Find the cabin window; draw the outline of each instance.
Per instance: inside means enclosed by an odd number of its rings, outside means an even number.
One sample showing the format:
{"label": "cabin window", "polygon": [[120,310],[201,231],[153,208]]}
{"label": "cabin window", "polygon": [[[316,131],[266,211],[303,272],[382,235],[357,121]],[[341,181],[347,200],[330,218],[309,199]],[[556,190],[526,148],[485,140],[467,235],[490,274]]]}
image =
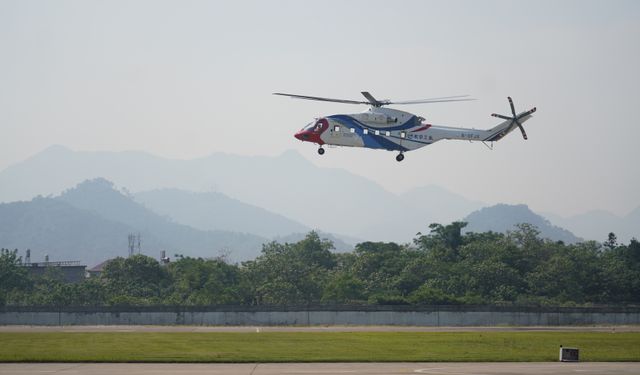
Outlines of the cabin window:
{"label": "cabin window", "polygon": [[390,131],[386,131],[385,135],[386,133],[386,136],[390,136],[391,135]]}
{"label": "cabin window", "polygon": [[368,133],[368,129],[364,129],[363,132],[363,134],[367,135]]}
{"label": "cabin window", "polygon": [[380,131],[379,130],[375,130],[375,135],[380,135]]}
{"label": "cabin window", "polygon": [[405,138],[406,136],[406,132],[404,131],[403,130],[400,134],[401,139],[402,138]]}
{"label": "cabin window", "polygon": [[340,126],[339,125],[335,125],[334,127],[334,131],[337,132],[341,131],[340,130]]}
{"label": "cabin window", "polygon": [[351,133],[355,133],[355,128],[351,128],[350,131]]}

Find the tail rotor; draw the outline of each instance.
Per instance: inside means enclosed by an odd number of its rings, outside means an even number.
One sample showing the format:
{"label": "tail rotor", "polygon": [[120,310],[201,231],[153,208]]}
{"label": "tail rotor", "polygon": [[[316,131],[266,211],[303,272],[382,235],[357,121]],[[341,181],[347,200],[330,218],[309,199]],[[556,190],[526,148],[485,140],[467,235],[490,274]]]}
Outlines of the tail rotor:
{"label": "tail rotor", "polygon": [[511,121],[509,129],[513,127],[514,125],[518,126],[521,132],[524,139],[527,140],[528,138],[526,133],[519,119],[521,119],[530,115],[536,111],[536,106],[528,111],[518,114],[516,114],[515,108],[511,97],[508,97],[508,99],[512,115],[511,117],[494,113],[491,116],[499,118],[506,120],[510,120]]}

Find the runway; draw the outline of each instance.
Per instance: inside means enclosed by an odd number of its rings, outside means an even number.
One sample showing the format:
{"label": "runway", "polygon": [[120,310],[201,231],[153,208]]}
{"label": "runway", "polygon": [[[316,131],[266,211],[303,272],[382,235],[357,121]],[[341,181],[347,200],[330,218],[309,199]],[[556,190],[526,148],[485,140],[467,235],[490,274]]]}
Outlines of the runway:
{"label": "runway", "polygon": [[182,375],[272,375],[280,374],[298,375],[391,374],[470,375],[499,375],[516,374],[531,375],[548,374],[565,375],[588,374],[640,374],[640,363],[561,363],[556,363],[309,363],[257,364],[253,363],[241,364],[140,364],[122,363],[108,364],[86,363],[79,364],[67,363],[18,363],[0,364],[0,374],[25,375],[41,375],[45,374],[68,375],[99,375],[116,374],[139,375],[163,374]]}

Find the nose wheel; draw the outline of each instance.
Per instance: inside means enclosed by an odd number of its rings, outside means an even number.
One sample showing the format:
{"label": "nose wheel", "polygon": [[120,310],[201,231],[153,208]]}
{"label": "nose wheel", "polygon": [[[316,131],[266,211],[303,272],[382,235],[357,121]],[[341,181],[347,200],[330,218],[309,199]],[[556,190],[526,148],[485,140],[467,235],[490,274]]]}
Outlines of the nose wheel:
{"label": "nose wheel", "polygon": [[403,153],[401,153],[397,155],[396,158],[397,161],[400,162],[404,160],[404,156]]}
{"label": "nose wheel", "polygon": [[325,152],[325,151],[321,146],[317,151],[319,155],[323,155]]}

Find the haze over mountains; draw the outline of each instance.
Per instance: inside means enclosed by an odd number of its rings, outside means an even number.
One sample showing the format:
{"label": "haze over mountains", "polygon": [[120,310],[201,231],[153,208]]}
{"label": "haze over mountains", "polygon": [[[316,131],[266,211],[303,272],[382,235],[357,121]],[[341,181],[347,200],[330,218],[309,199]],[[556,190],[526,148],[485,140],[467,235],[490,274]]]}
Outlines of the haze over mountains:
{"label": "haze over mountains", "polygon": [[571,231],[575,234],[583,238],[604,241],[610,232],[614,232],[617,236],[619,242],[627,242],[632,238],[640,238],[640,207],[637,207],[625,215],[621,217],[606,211],[600,210],[589,211],[585,213],[568,217],[564,217],[553,214],[543,214],[547,217],[554,223]]}
{"label": "haze over mountains", "polygon": [[[49,255],[51,261],[80,260],[92,266],[105,259],[127,255],[127,235],[135,230],[125,224],[105,219],[96,213],[78,209],[65,202],[54,199],[40,197],[28,202],[17,202],[0,204],[0,247],[20,250],[19,255],[24,257],[26,249],[31,249],[31,262],[41,262],[45,260],[45,255]],[[145,247],[153,247],[161,245],[153,236],[144,236]]]}
{"label": "haze over mountains", "polygon": [[555,226],[546,219],[541,216],[534,213],[525,205],[513,205],[500,204],[489,207],[486,207],[472,213],[465,217],[464,221],[469,222],[465,230],[471,232],[485,232],[489,231],[498,232],[503,232],[514,230],[514,223],[526,223],[534,225],[539,230],[542,237],[564,242],[569,244],[583,241],[568,230]]}
{"label": "haze over mountains", "polygon": [[[140,234],[143,242],[142,252],[157,258],[161,250],[165,250],[170,257],[177,253],[187,256],[196,256],[209,258],[224,255],[230,261],[237,262],[252,259],[259,255],[263,244],[275,239],[281,241],[296,241],[311,229],[261,209],[238,203],[220,194],[215,201],[227,200],[224,212],[215,204],[201,197],[196,203],[203,203],[203,207],[214,209],[206,215],[212,217],[219,216],[224,217],[228,212],[231,217],[237,211],[235,205],[240,207],[240,212],[248,215],[243,222],[238,221],[225,224],[227,230],[211,228],[198,229],[176,221],[170,217],[160,215],[113,187],[112,183],[104,179],[87,180],[55,197],[38,197],[28,202],[16,202],[0,205],[0,243],[7,248],[32,249],[32,261],[43,261],[45,254],[50,255],[50,260],[79,260],[93,264],[112,257],[127,255],[127,238],[129,234]],[[291,229],[286,236],[259,236],[240,229],[258,227],[256,219],[283,225],[284,229]],[[332,235],[320,232],[321,237],[331,239],[338,251],[350,251],[353,246]],[[170,198],[177,195],[197,197],[201,194],[173,191],[168,196],[162,191],[153,191],[150,195]],[[182,208],[194,208],[193,204],[187,200]],[[257,211],[257,216],[249,216]]]}
{"label": "haze over mountains", "polygon": [[[543,236],[570,243],[586,239],[603,241],[611,230],[624,243],[637,234],[640,223],[640,207],[622,219],[600,211],[569,218],[547,215],[551,222],[522,205],[501,205],[485,208],[486,204],[467,199],[436,186],[419,187],[403,194],[393,194],[371,181],[340,169],[319,168],[292,150],[275,157],[216,154],[193,160],[171,160],[139,152],[75,152],[60,146],[53,146],[25,161],[0,171],[0,201],[14,203],[0,204],[0,246],[34,250],[32,260],[48,251],[58,260],[77,259],[77,253],[88,263],[127,253],[127,234],[140,232],[143,237],[143,250],[156,257],[160,249],[192,256],[212,257],[231,249],[230,259],[236,261],[252,258],[259,254],[262,244],[275,238],[284,241],[296,241],[312,228],[321,230],[321,235],[335,241],[337,251],[349,251],[355,243],[364,240],[410,242],[417,232],[427,233],[431,222],[447,223],[457,220],[469,221],[468,231],[511,231],[516,223],[529,222],[539,227]],[[33,199],[37,195],[51,197]]]}
{"label": "haze over mountains", "polygon": [[133,192],[139,192],[160,189],[177,189],[199,192],[219,192],[245,203],[282,215],[307,227],[320,229],[326,232],[363,239],[408,242],[418,232],[427,230],[429,223],[436,221],[449,221],[463,216],[484,205],[434,187],[421,188],[402,195],[393,194],[371,181],[340,169],[318,168],[293,150],[274,157],[259,156],[251,157],[216,153],[204,158],[189,160],[170,160],[139,152],[75,152],[60,146],[53,146],[31,158],[10,167],[0,173],[0,201],[7,202],[30,199],[35,196],[57,194],[87,179],[104,178]]}
{"label": "haze over mountains", "polygon": [[179,223],[187,225],[200,230],[224,230],[250,233],[270,238],[272,237],[285,236],[298,232],[303,233],[310,231],[310,228],[300,223],[258,207],[247,204],[217,192],[192,192],[176,189],[159,189],[134,194],[134,199],[157,213],[170,218]]}
{"label": "haze over mountains", "polygon": [[0,205],[0,221],[3,225],[0,231],[0,243],[9,248],[32,249],[32,261],[42,261],[45,254],[49,254],[51,260],[81,260],[91,265],[115,256],[125,256],[127,252],[127,236],[131,233],[140,233],[143,241],[142,248],[145,254],[158,257],[161,250],[166,250],[171,257],[176,253],[192,256],[213,257],[222,255],[229,251],[230,260],[237,261],[251,259],[258,255],[262,244],[270,240],[251,234],[217,230],[203,231],[173,222],[154,213],[132,199],[113,189],[111,183],[101,178],[85,182],[55,198],[37,198],[29,202],[18,202]]}
{"label": "haze over mountains", "polygon": [[[244,203],[220,193],[205,192],[205,193],[192,192],[176,189],[159,189],[150,191],[137,193],[132,198],[150,210],[174,222],[204,231],[226,231],[244,234],[252,234],[280,242],[296,242],[302,239],[309,231],[314,230],[323,238],[331,240],[338,251],[350,251],[360,239],[342,235],[338,236],[305,226],[295,221],[280,215],[255,206]],[[255,257],[260,252],[255,252]]]}

